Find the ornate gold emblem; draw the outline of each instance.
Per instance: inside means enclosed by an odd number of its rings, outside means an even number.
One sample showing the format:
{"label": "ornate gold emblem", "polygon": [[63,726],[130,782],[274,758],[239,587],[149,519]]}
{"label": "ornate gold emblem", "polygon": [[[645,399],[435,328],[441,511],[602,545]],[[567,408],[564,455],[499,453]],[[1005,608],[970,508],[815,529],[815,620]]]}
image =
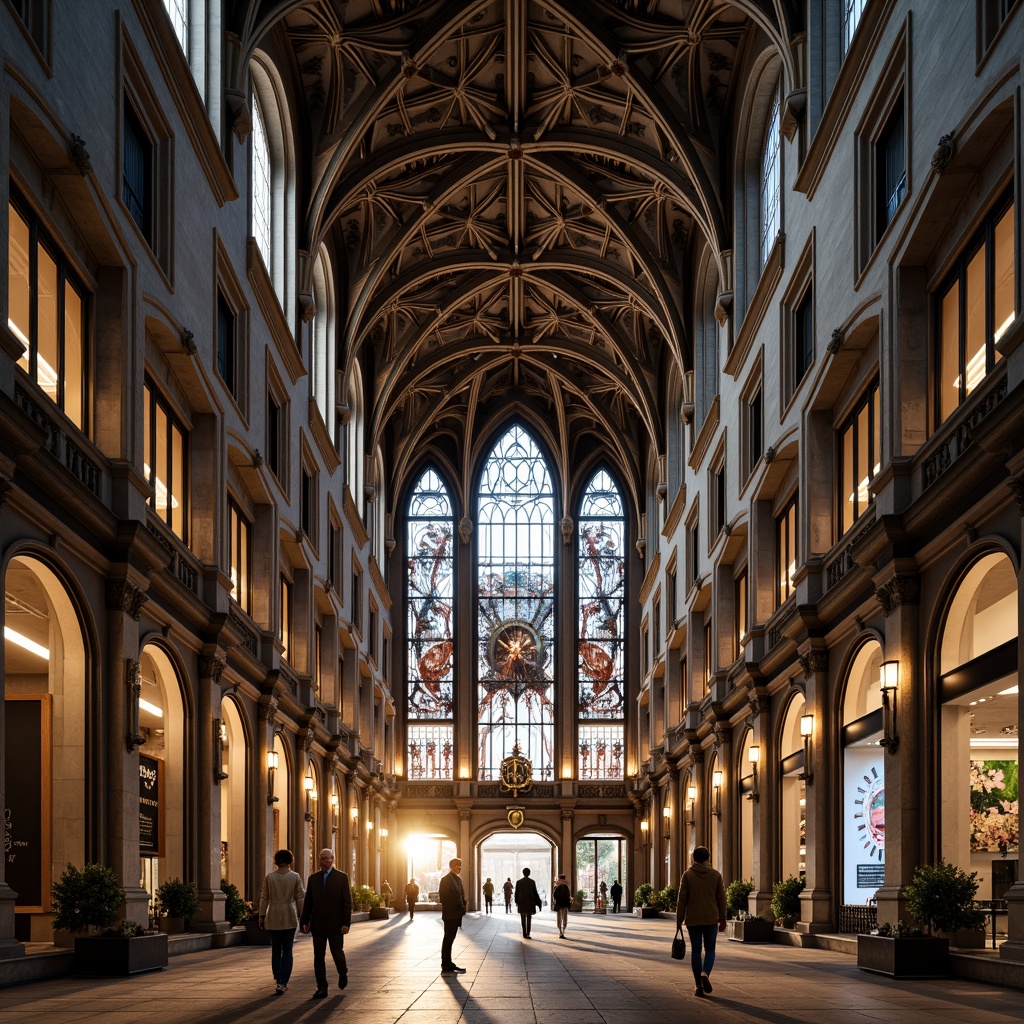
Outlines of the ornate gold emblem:
{"label": "ornate gold emblem", "polygon": [[512,756],[503,759],[500,763],[500,777],[502,789],[511,791],[515,798],[519,792],[528,790],[532,784],[532,764],[531,760],[522,756],[518,743],[513,746]]}
{"label": "ornate gold emblem", "polygon": [[508,810],[507,819],[509,823],[514,829],[518,829],[524,822],[524,813],[519,807],[513,807]]}

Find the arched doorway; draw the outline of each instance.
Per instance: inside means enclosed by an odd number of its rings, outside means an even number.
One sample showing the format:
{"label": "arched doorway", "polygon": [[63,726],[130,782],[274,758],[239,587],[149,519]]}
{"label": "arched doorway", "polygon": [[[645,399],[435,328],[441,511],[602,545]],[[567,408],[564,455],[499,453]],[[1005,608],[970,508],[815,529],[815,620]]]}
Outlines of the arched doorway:
{"label": "arched doorway", "polygon": [[221,815],[221,876],[244,893],[252,890],[246,884],[247,846],[246,842],[247,796],[246,774],[247,752],[246,736],[238,707],[232,698],[222,700],[220,729],[221,773],[220,785]]}
{"label": "arched doorway", "polygon": [[[444,834],[414,833],[406,836],[405,841],[407,878],[402,882],[403,886],[410,879],[414,879],[419,886],[421,902],[437,902],[440,878],[449,871],[448,865],[451,859],[459,856],[455,842]],[[471,896],[467,891],[467,898],[473,903]]]}
{"label": "arched doorway", "polygon": [[623,887],[623,903],[627,906],[631,904],[632,891],[628,874],[629,858],[629,844],[627,838],[620,835],[605,833],[592,833],[576,840],[576,884],[571,886],[572,891],[585,890],[584,909],[593,909],[595,896],[600,890],[601,882],[606,883],[609,890],[616,879]]}
{"label": "arched doorway", "polygon": [[481,842],[477,849],[478,879],[477,892],[469,896],[471,906],[482,905],[482,895],[479,890],[485,878],[491,877],[499,894],[506,879],[510,878],[513,884],[521,877],[523,868],[529,868],[545,906],[549,904],[554,874],[554,852],[552,842],[537,832],[497,832]]}
{"label": "arched doorway", "polygon": [[753,841],[754,831],[753,824],[755,796],[754,791],[753,761],[750,749],[754,746],[754,732],[748,728],[744,734],[737,750],[737,776],[740,780],[738,788],[739,812],[737,817],[739,834],[739,878],[753,881]]}
{"label": "arched doorway", "polygon": [[805,703],[803,695],[799,693],[794,695],[788,705],[780,734],[780,761],[779,765],[780,797],[781,878],[794,877],[803,879],[805,870],[806,800],[803,741],[800,732],[800,719],[804,712]]}
{"label": "arched doorway", "polygon": [[14,557],[4,573],[4,693],[6,722],[4,746],[6,881],[18,894],[15,906],[15,935],[23,941],[51,941],[50,886],[69,862],[81,867],[87,858],[86,843],[86,751],[88,743],[86,687],[87,665],[85,640],[71,600],[63,584],[49,567],[32,557]]}

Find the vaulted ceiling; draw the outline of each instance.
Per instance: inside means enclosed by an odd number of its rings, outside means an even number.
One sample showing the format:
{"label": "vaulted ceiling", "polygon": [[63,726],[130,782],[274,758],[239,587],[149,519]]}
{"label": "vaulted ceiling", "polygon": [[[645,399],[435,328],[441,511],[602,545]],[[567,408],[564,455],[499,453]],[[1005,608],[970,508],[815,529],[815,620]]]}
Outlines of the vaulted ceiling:
{"label": "vaulted ceiling", "polygon": [[723,140],[728,138],[736,63],[753,26],[783,47],[790,33],[782,0],[461,0],[312,0],[308,2],[237,4],[235,18],[243,67],[258,47],[286,53],[305,108],[297,112],[312,178],[298,186],[303,200],[300,247],[313,254],[327,238],[348,263],[339,269],[340,349],[346,372],[358,356],[370,369],[367,447],[384,442],[399,480],[425,445],[448,453],[456,471],[466,472],[475,452],[467,442],[515,407],[546,426],[546,440],[566,461],[599,447],[632,489],[640,487],[645,453],[664,451],[666,409],[663,380],[671,364],[687,370],[693,363],[687,328],[694,251],[706,243],[714,259],[731,247]]}

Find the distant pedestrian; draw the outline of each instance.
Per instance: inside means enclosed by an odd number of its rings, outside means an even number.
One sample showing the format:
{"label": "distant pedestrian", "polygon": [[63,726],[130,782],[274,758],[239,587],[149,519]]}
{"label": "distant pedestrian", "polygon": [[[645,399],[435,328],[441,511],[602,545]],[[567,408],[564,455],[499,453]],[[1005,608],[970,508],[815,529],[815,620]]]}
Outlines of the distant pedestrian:
{"label": "distant pedestrian", "polygon": [[304,893],[301,877],[292,868],[293,856],[290,850],[280,849],[274,856],[275,870],[265,877],[259,896],[258,909],[258,926],[270,932],[272,948],[272,969],[276,984],[275,995],[282,995],[287,989],[293,965],[293,943],[301,912]]}
{"label": "distant pedestrian", "polygon": [[727,910],[725,890],[722,875],[708,864],[710,855],[707,847],[697,846],[692,853],[693,864],[683,874],[679,887],[676,915],[677,927],[686,924],[691,946],[691,966],[695,981],[695,996],[703,997],[713,991],[709,978],[715,959],[717,933],[725,931]]}
{"label": "distant pedestrian", "polygon": [[571,891],[567,883],[565,874],[559,874],[552,892],[552,901],[555,909],[560,938],[564,939],[568,918],[568,911],[572,901]]}
{"label": "distant pedestrian", "polygon": [[441,973],[466,973],[466,969],[455,964],[452,958],[452,946],[468,906],[460,876],[463,861],[454,857],[449,863],[449,873],[441,878],[439,886],[439,897],[442,907],[442,919],[444,931],[441,952]]}
{"label": "distant pedestrian", "polygon": [[530,876],[530,868],[523,868],[522,877],[516,882],[514,897],[521,917],[522,933],[525,938],[532,938],[531,931],[532,917],[538,909],[542,909],[542,902],[535,882]]}
{"label": "distant pedestrian", "polygon": [[510,877],[508,877],[502,888],[504,896],[506,913],[511,913],[511,905],[514,888]]}
{"label": "distant pedestrian", "polygon": [[607,882],[602,880],[599,886],[600,898],[600,902],[599,904],[602,909],[606,909],[607,905],[608,889]]}
{"label": "distant pedestrian", "polygon": [[482,887],[485,903],[485,913],[492,913],[493,898],[494,892],[494,885],[490,877],[488,877]]}
{"label": "distant pedestrian", "polygon": [[329,944],[333,961],[338,973],[339,988],[344,989],[348,983],[348,972],[344,946],[344,936],[349,932],[353,907],[350,881],[347,873],[334,868],[334,851],[326,847],[320,854],[321,870],[309,876],[300,921],[303,933],[312,933],[314,970],[317,986],[312,998],[316,999],[325,998],[328,994],[325,953]]}
{"label": "distant pedestrian", "polygon": [[410,916],[411,921],[414,917],[415,909],[420,890],[415,878],[409,880],[409,882],[405,888],[405,896]]}
{"label": "distant pedestrian", "polygon": [[390,909],[392,906],[394,898],[394,893],[387,880],[385,879],[382,884],[381,889],[381,895],[383,899],[383,905]]}
{"label": "distant pedestrian", "polygon": [[620,913],[621,900],[623,892],[623,887],[616,878],[610,889],[610,893],[613,904],[613,913]]}

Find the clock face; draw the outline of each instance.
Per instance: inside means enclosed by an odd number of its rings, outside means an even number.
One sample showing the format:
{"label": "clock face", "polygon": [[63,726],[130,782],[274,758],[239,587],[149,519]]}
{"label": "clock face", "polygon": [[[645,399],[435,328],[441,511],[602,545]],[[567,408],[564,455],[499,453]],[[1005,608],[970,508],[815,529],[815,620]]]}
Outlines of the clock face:
{"label": "clock face", "polygon": [[885,809],[884,796],[884,777],[880,777],[876,768],[872,767],[870,773],[863,776],[861,785],[857,786],[858,798],[855,802],[856,809],[854,819],[858,832],[858,836],[869,856],[878,858],[880,862],[884,860],[885,831],[884,826]]}

